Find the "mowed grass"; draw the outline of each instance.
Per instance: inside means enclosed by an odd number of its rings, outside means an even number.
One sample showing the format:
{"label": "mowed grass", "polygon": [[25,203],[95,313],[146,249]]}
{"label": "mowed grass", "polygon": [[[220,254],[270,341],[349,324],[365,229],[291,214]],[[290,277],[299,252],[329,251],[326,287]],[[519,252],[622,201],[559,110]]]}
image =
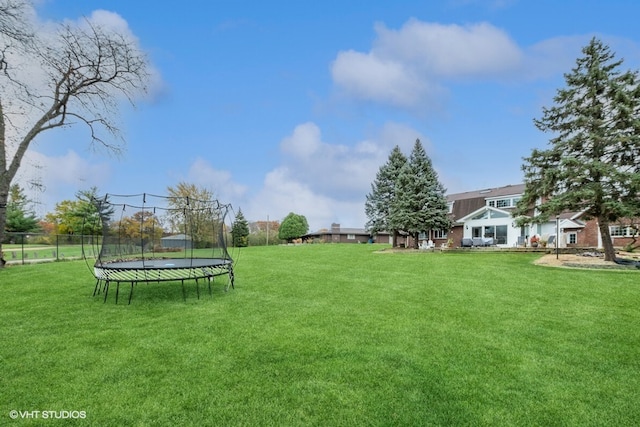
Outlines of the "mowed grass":
{"label": "mowed grass", "polygon": [[92,295],[95,281],[84,262],[65,262],[11,267],[0,271],[0,425],[43,425],[43,419],[10,419],[10,411],[85,411],[86,419],[47,420],[47,425],[154,426],[255,426],[456,425],[619,426],[640,424],[640,272],[555,269],[533,265],[536,255],[493,253],[379,253],[380,245],[330,245],[280,246],[242,249],[238,254],[235,289],[224,293],[225,280],[218,278],[210,296],[202,281],[198,300],[195,282],[186,282],[186,302],[179,282],[136,285],[131,305],[126,305],[129,287],[122,285],[117,306],[113,285],[106,303]]}

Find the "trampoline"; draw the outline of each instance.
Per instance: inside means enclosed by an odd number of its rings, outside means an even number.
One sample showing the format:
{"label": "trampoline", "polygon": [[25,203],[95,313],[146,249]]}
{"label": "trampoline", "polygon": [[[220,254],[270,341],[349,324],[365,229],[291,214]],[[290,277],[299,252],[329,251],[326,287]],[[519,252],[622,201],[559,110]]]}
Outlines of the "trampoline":
{"label": "trampoline", "polygon": [[157,196],[147,194],[122,196],[108,194],[101,198],[93,200],[93,209],[86,214],[83,227],[83,255],[96,280],[93,296],[103,293],[106,303],[111,283],[116,283],[115,301],[117,305],[121,283],[130,284],[128,301],[130,305],[136,283],[180,282],[182,289],[183,299],[186,300],[185,281],[195,280],[197,295],[200,299],[199,280],[206,280],[210,296],[214,279],[219,276],[226,276],[225,292],[234,287],[233,260],[227,250],[227,234],[230,227],[226,223],[231,205],[223,205],[215,200],[196,200],[188,198]]}

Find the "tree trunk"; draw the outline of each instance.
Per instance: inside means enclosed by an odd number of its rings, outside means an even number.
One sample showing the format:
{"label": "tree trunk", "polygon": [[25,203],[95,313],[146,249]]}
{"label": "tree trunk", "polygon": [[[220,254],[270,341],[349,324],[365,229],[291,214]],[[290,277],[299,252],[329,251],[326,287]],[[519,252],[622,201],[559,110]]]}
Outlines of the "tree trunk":
{"label": "tree trunk", "polygon": [[[5,186],[3,182],[0,182],[0,268],[4,267],[6,263],[2,249],[2,243],[4,239],[5,235],[6,216],[7,212],[8,194],[8,186]],[[2,181],[2,175],[0,175],[0,181]]]}
{"label": "tree trunk", "polygon": [[419,240],[418,242],[419,236],[419,232],[415,232],[413,235],[413,245],[412,243],[413,249],[419,249]]}
{"label": "tree trunk", "polygon": [[609,220],[603,217],[598,217],[597,219],[602,241],[604,252],[605,257],[605,261],[613,262],[616,260],[616,256],[615,251],[610,233],[609,224]]}

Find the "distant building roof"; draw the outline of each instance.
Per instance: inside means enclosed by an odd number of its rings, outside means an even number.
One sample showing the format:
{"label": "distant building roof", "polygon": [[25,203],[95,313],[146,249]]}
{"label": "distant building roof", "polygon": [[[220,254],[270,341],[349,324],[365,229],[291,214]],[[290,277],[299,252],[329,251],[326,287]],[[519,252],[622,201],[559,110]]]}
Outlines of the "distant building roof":
{"label": "distant building roof", "polygon": [[161,240],[191,240],[191,237],[187,235],[183,234],[174,234],[176,235],[165,236],[167,237],[162,237]]}
{"label": "distant building roof", "polygon": [[516,195],[524,193],[525,188],[525,184],[518,184],[514,185],[508,185],[501,187],[484,189],[452,194],[446,196],[448,201],[453,201],[469,199],[482,198],[484,199],[512,195]]}

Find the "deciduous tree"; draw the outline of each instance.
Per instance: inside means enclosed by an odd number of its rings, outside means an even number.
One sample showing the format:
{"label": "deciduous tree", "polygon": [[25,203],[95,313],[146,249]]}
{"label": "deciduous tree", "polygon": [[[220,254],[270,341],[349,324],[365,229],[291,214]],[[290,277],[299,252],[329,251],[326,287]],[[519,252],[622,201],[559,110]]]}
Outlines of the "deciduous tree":
{"label": "deciduous tree", "polygon": [[5,228],[9,190],[29,146],[42,132],[79,123],[87,127],[91,142],[117,152],[120,146],[112,141],[118,139],[120,133],[115,121],[120,100],[124,98],[132,102],[137,94],[145,91],[149,76],[148,61],[134,39],[120,29],[115,30],[88,19],[79,25],[67,21],[58,25],[54,33],[43,36],[38,35],[31,2],[26,0],[0,0],[0,243]]}
{"label": "deciduous tree", "polygon": [[309,229],[308,223],[306,217],[302,215],[296,214],[291,212],[284,218],[280,226],[278,235],[280,239],[290,242],[301,237],[307,233]]}
{"label": "deciduous tree", "polygon": [[171,231],[183,233],[192,236],[196,248],[213,243],[212,239],[216,239],[214,227],[223,226],[220,222],[224,218],[218,218],[219,206],[218,202],[214,199],[214,195],[212,191],[186,182],[180,182],[174,187],[168,187],[169,203],[170,209],[167,213],[167,220]]}

